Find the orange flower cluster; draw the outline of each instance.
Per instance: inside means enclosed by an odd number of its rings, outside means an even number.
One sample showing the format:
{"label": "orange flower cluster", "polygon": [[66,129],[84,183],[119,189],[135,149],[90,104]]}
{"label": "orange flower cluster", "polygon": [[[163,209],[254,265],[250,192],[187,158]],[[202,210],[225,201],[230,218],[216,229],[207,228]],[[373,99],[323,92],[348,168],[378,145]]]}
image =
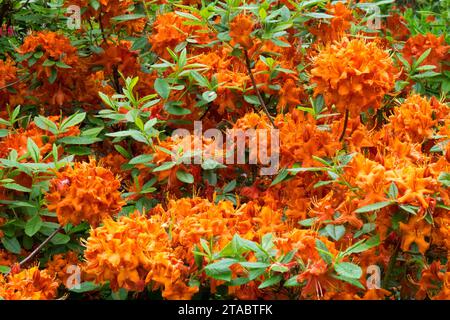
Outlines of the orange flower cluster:
{"label": "orange flower cluster", "polygon": [[351,117],[355,117],[371,108],[375,110],[381,107],[383,97],[393,89],[396,76],[395,69],[392,61],[387,52],[379,48],[375,42],[368,42],[358,39],[350,40],[345,38],[340,42],[329,45],[322,49],[317,56],[313,58],[313,67],[311,71],[311,82],[317,85],[314,91],[316,95],[322,94],[328,107],[335,105],[339,112],[349,111]]}
{"label": "orange flower cluster", "polygon": [[230,32],[229,34],[231,38],[231,43],[234,47],[237,43],[245,49],[250,49],[253,45],[253,40],[251,36],[254,27],[254,23],[249,15],[241,14],[233,18],[230,24]]}
{"label": "orange flower cluster", "polygon": [[16,78],[17,69],[14,65],[14,61],[10,58],[5,61],[1,60],[0,61],[0,87],[2,91],[7,85],[8,85],[13,82]]}
{"label": "orange flower cluster", "polygon": [[208,44],[211,40],[211,36],[207,29],[198,25],[187,24],[187,19],[173,12],[158,15],[153,25],[153,31],[151,35],[148,39],[152,47],[152,51],[154,52],[164,59],[170,59],[170,55],[166,48],[174,50],[177,45],[186,41],[193,44]]}
{"label": "orange flower cluster", "polygon": [[51,182],[50,190],[45,197],[47,204],[48,210],[56,212],[60,224],[64,226],[70,223],[76,226],[83,221],[87,221],[91,226],[96,226],[105,218],[117,214],[125,203],[121,198],[121,193],[119,192],[120,182],[113,174],[110,170],[99,166],[93,160],[88,163],[75,163],[74,167],[69,166],[63,171],[57,173],[56,177]]}
{"label": "orange flower cluster", "polygon": [[158,220],[150,219],[138,214],[134,214],[129,217],[122,216],[116,221],[109,219],[104,220],[104,225],[92,230],[90,236],[85,243],[86,249],[84,253],[86,261],[85,270],[87,274],[95,277],[95,281],[99,283],[109,281],[112,290],[116,291],[120,288],[135,291],[142,291],[147,283],[156,288],[162,287],[164,297],[170,299],[181,299],[189,298],[199,289],[195,287],[189,288],[184,282],[187,273],[182,261],[177,260],[168,246],[169,238],[163,226]]}
{"label": "orange flower cluster", "polygon": [[431,138],[434,132],[434,128],[448,117],[449,108],[445,104],[441,103],[433,96],[429,101],[427,98],[416,95],[412,95],[405,100],[400,106],[394,109],[394,113],[389,117],[389,122],[385,127],[385,129],[390,131],[391,134],[397,137],[401,137],[405,141],[410,141],[414,143],[422,143],[426,139]]}
{"label": "orange flower cluster", "polygon": [[[0,142],[0,157],[6,158],[12,150],[17,151],[18,157],[21,157],[27,153],[27,142],[30,137],[40,149],[40,155],[43,156],[51,151],[53,143],[59,138],[78,135],[80,132],[79,128],[75,126],[70,127],[66,132],[62,133],[58,136],[56,136],[49,131],[41,129],[33,122],[31,122],[26,129],[19,129],[4,138]],[[56,123],[61,120],[59,116],[53,116],[48,119]]]}
{"label": "orange flower cluster", "polygon": [[325,23],[320,22],[313,26],[308,29],[314,35],[323,43],[329,43],[340,40],[350,30],[351,22],[355,20],[353,16],[353,12],[342,2],[337,2],[334,4],[330,3],[326,5],[326,13],[333,16],[330,20]]}
{"label": "orange flower cluster", "polygon": [[[28,59],[22,62],[22,67],[27,68],[30,72],[35,74],[38,81],[42,83],[40,90],[34,90],[33,95],[50,104],[60,106],[69,101],[75,99],[71,90],[75,85],[77,78],[75,69],[80,69],[80,63],[76,48],[72,46],[69,39],[63,35],[59,33],[47,31],[42,31],[30,35],[26,37],[23,44],[18,50],[20,54],[25,55],[30,54],[33,60]],[[57,80],[50,80],[56,71]],[[52,91],[53,95],[49,97],[47,93]],[[40,57],[35,61],[36,57]],[[69,69],[73,69],[68,72]]]}
{"label": "orange flower cluster", "polygon": [[57,293],[58,283],[50,276],[46,270],[39,270],[37,266],[32,268],[23,270],[16,273],[12,273],[5,277],[0,274],[0,297],[6,300],[50,300],[55,298]]}
{"label": "orange flower cluster", "polygon": [[397,13],[394,14],[389,16],[386,20],[386,28],[391,34],[394,39],[403,41],[407,40],[410,35],[410,31],[406,25],[406,19],[401,15]]}
{"label": "orange flower cluster", "polygon": [[83,280],[75,277],[71,283],[68,279],[78,271],[73,268],[81,267],[81,262],[79,261],[78,254],[73,251],[68,252],[63,254],[57,254],[53,256],[51,260],[47,262],[46,269],[48,273],[55,276],[55,281],[69,288],[77,284],[73,282],[77,280]]}
{"label": "orange flower cluster", "polygon": [[436,66],[436,71],[438,72],[445,69],[442,62],[449,61],[450,57],[450,46],[445,43],[444,34],[438,37],[430,33],[425,34],[427,35],[418,34],[414,36],[409,38],[406,42],[402,52],[403,57],[412,65],[413,59],[417,60],[423,53],[429,49],[431,49],[429,54],[421,64],[422,65],[431,65]]}

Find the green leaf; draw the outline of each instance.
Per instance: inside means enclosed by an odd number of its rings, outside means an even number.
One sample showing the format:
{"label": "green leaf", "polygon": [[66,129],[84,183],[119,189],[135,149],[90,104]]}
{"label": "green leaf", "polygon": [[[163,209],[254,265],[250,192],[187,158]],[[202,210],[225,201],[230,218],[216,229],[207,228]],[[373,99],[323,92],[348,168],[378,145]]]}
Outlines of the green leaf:
{"label": "green leaf", "polygon": [[43,224],[43,222],[39,215],[35,214],[37,215],[33,216],[30,220],[28,220],[25,226],[25,234],[31,237],[37,233],[39,231]]}
{"label": "green leaf", "polygon": [[277,284],[283,279],[282,275],[277,275],[268,279],[261,283],[258,287],[258,289],[262,289],[273,286]]}
{"label": "green leaf", "polygon": [[379,245],[380,245],[380,240],[379,235],[377,235],[365,241],[363,240],[359,241],[351,246],[345,250],[344,255],[344,256],[352,254],[357,253],[363,252]]}
{"label": "green leaf", "polygon": [[57,70],[56,68],[52,68],[51,71],[51,73],[48,79],[49,83],[52,84],[54,83],[57,77]]}
{"label": "green leaf", "polygon": [[223,193],[228,193],[234,190],[237,184],[236,180],[233,180],[229,182],[223,189]]}
{"label": "green leaf", "polygon": [[176,173],[177,178],[182,182],[189,184],[191,184],[194,182],[194,178],[192,174],[189,173],[182,170],[178,170]]}
{"label": "green leaf", "polygon": [[333,257],[326,246],[320,239],[316,239],[315,244],[316,242],[316,249],[321,257],[324,261],[325,263],[330,264],[332,263],[332,259]]}
{"label": "green leaf", "polygon": [[1,241],[4,247],[9,251],[15,254],[20,254],[21,250],[21,246],[16,237],[10,238],[5,236],[1,238]]}
{"label": "green leaf", "polygon": [[133,158],[129,161],[129,164],[136,165],[134,164],[139,164],[148,163],[153,159],[153,155],[149,154],[144,154],[137,156]]}
{"label": "green leaf", "polygon": [[306,227],[310,227],[314,225],[314,224],[317,219],[317,217],[312,217],[314,218],[310,218],[299,221],[299,224]]}
{"label": "green leaf", "polygon": [[169,102],[164,105],[164,109],[170,114],[178,116],[186,115],[191,113],[191,110],[184,108],[179,106],[174,103]]}
{"label": "green leaf", "polygon": [[217,93],[213,91],[207,91],[202,94],[202,98],[207,102],[209,103],[213,101],[217,98]]}
{"label": "green leaf", "polygon": [[72,68],[72,67],[68,65],[61,61],[58,61],[57,60],[56,65],[58,68],[67,69]]}
{"label": "green leaf", "polygon": [[281,169],[276,177],[272,182],[270,186],[273,186],[281,182],[288,176],[289,172],[286,168],[282,168],[284,169]]}
{"label": "green leaf", "polygon": [[86,117],[86,113],[84,112],[82,113],[77,113],[71,116],[64,121],[61,125],[60,130],[63,132],[67,129],[71,127],[75,126],[82,122],[85,118]]}
{"label": "green leaf", "polygon": [[397,199],[398,195],[398,189],[395,183],[393,182],[392,182],[389,188],[388,194],[389,198],[393,199]]}
{"label": "green leaf", "polygon": [[349,278],[341,275],[331,275],[336,279],[341,280],[348,283],[353,285],[359,288],[364,290],[366,289],[361,283],[359,280],[353,278]]}
{"label": "green leaf", "polygon": [[95,143],[101,141],[101,139],[99,138],[91,137],[77,136],[79,137],[68,136],[66,137],[64,137],[58,140],[59,143],[70,144],[87,145]]}
{"label": "green leaf", "polygon": [[168,83],[165,79],[161,78],[157,78],[154,83],[154,87],[156,91],[163,99],[167,100],[170,94],[171,89]]}
{"label": "green leaf", "polygon": [[125,14],[123,15],[117,16],[110,19],[116,22],[120,22],[127,21],[135,20],[139,19],[146,18],[146,15],[144,14]]}
{"label": "green leaf", "polygon": [[357,208],[359,209],[355,210],[355,213],[362,213],[369,212],[373,211],[378,210],[387,206],[394,204],[396,202],[390,201],[382,201],[384,202],[380,202],[364,206],[365,207]]}
{"label": "green leaf", "polygon": [[175,166],[176,162],[170,161],[171,162],[166,162],[161,165],[158,167],[154,169],[153,168],[153,172],[156,172],[168,170]]}
{"label": "green leaf", "polygon": [[411,78],[416,79],[430,78],[433,77],[440,75],[440,73],[432,71],[427,71],[425,72],[413,75]]}
{"label": "green leaf", "polygon": [[20,185],[16,183],[8,183],[3,185],[4,188],[15,190],[21,192],[31,192],[31,189],[28,188]]}
{"label": "green leaf", "polygon": [[82,282],[77,289],[77,286],[73,286],[72,288],[69,288],[69,291],[77,293],[81,293],[88,292],[100,289],[101,286],[96,284],[92,282]]}
{"label": "green leaf", "polygon": [[260,103],[258,97],[254,95],[245,95],[244,98],[245,101],[250,104],[255,105],[260,105]]}
{"label": "green leaf", "polygon": [[89,0],[89,2],[91,6],[94,10],[98,10],[100,7],[100,2],[99,4],[98,0]]}
{"label": "green leaf", "polygon": [[443,186],[448,187],[450,187],[450,173],[448,172],[441,172],[438,177],[438,182],[440,182]]}
{"label": "green leaf", "polygon": [[51,240],[52,243],[56,245],[59,245],[68,243],[70,240],[70,236],[61,233],[57,233]]}
{"label": "green leaf", "polygon": [[432,48],[428,48],[427,50],[423,52],[419,58],[413,64],[413,69],[416,69],[429,55],[432,50]]}
{"label": "green leaf", "polygon": [[304,16],[316,19],[330,19],[334,17],[335,16],[324,13],[312,12],[308,12],[303,14]]}
{"label": "green leaf", "polygon": [[0,273],[6,274],[10,272],[11,270],[11,268],[7,266],[3,265],[0,265]]}
{"label": "green leaf", "polygon": [[338,225],[328,224],[325,228],[325,229],[330,237],[336,241],[337,241],[345,234],[346,230],[346,228],[342,225]]}
{"label": "green leaf", "polygon": [[78,146],[74,145],[67,148],[66,149],[66,150],[69,154],[81,156],[84,155],[91,155],[92,153],[92,149],[88,147]]}
{"label": "green leaf", "polygon": [[239,262],[239,261],[235,259],[226,258],[217,262],[207,265],[204,270],[207,275],[215,279],[220,280],[227,281],[231,281],[232,277],[232,273],[230,269],[230,266]]}
{"label": "green leaf", "polygon": [[357,265],[352,263],[346,262],[342,262],[340,263],[336,263],[334,266],[335,271],[341,276],[351,279],[359,279],[362,275],[362,269]]}
{"label": "green leaf", "polygon": [[34,141],[30,138],[28,138],[27,143],[27,149],[30,154],[31,157],[35,163],[39,162],[40,154],[40,150],[39,148]]}
{"label": "green leaf", "polygon": [[38,116],[34,118],[34,122],[37,126],[43,130],[48,131],[49,131],[54,134],[57,134],[58,132],[58,128],[56,124],[54,122],[47,118],[42,116]]}
{"label": "green leaf", "polygon": [[296,275],[290,278],[284,283],[284,287],[291,287],[300,286],[300,284],[297,279],[298,279],[298,276]]}
{"label": "green leaf", "polygon": [[124,148],[121,146],[117,144],[113,146],[115,147],[114,148],[123,156],[127,159],[130,159],[131,158],[131,154]]}
{"label": "green leaf", "polygon": [[220,168],[226,168],[226,166],[210,158],[206,158],[202,163],[201,166],[203,170],[212,170]]}
{"label": "green leaf", "polygon": [[411,214],[416,215],[417,215],[417,213],[419,209],[419,207],[411,205],[399,205],[400,208],[405,211]]}

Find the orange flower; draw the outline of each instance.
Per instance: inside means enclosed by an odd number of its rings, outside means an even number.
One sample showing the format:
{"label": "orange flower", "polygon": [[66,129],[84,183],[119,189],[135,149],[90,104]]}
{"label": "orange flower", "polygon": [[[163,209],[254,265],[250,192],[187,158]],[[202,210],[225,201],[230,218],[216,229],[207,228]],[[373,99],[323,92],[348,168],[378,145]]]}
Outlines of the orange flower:
{"label": "orange flower", "polygon": [[120,287],[133,291],[142,291],[146,284],[151,284],[153,289],[162,288],[163,297],[170,299],[189,299],[199,288],[190,288],[185,284],[186,280],[187,270],[182,261],[178,260],[173,254],[169,245],[169,238],[162,224],[157,219],[150,219],[136,213],[129,217],[123,216],[117,221],[106,219],[103,226],[91,230],[90,235],[85,244],[86,248],[84,253],[86,261],[85,271],[90,275],[94,276],[96,283],[110,282],[111,289],[116,292]]}
{"label": "orange flower", "polygon": [[409,165],[411,166],[406,166],[397,170],[393,170],[386,173],[388,181],[396,182],[399,192],[398,203],[403,204],[409,204],[421,206],[424,209],[428,209],[429,203],[426,198],[430,195],[434,193],[434,189],[436,189],[436,180],[435,180],[427,175],[427,168],[423,167],[417,167]]}
{"label": "orange flower", "polygon": [[425,253],[429,246],[429,239],[431,232],[431,225],[422,218],[418,216],[412,216],[407,223],[400,222],[400,229],[403,235],[401,247],[402,251],[409,251],[411,244],[414,243],[416,244],[420,253],[425,254]]}
{"label": "orange flower", "polygon": [[117,214],[125,203],[122,199],[119,191],[120,185],[120,181],[116,178],[110,170],[97,166],[95,161],[92,160],[88,163],[75,163],[74,167],[67,167],[63,172],[57,173],[57,176],[51,182],[49,193],[47,193],[45,197],[49,211],[54,211],[57,215],[59,223],[63,226],[69,223],[76,225],[83,221],[86,221],[93,226],[97,226],[104,218]]}
{"label": "orange flower", "polygon": [[410,35],[410,32],[407,26],[407,22],[405,18],[401,15],[397,13],[392,14],[394,15],[389,15],[386,20],[386,28],[391,34],[394,39],[403,41],[407,40]]}
{"label": "orange flower", "polygon": [[450,46],[445,43],[444,34],[437,38],[434,34],[428,33],[425,36],[419,33],[413,37],[409,38],[406,42],[402,52],[403,57],[412,65],[413,59],[417,60],[426,50],[431,49],[430,53],[427,57],[420,65],[433,65],[437,67],[436,71],[441,71],[443,67],[442,62],[444,61],[448,61],[450,57],[449,52]]}
{"label": "orange flower", "polygon": [[321,164],[315,161],[312,156],[323,158],[326,157],[333,157],[340,148],[340,144],[335,135],[327,131],[319,129],[315,121],[310,114],[305,115],[304,112],[295,109],[285,115],[280,115],[274,120],[280,132],[280,152],[281,156],[280,163],[280,167],[288,167],[296,163],[301,163],[302,167],[307,167],[320,166]]}
{"label": "orange flower", "polygon": [[200,44],[206,44],[210,42],[211,38],[209,31],[202,26],[186,24],[187,19],[173,12],[166,13],[157,15],[156,19],[153,25],[153,30],[152,34],[148,39],[152,47],[152,51],[154,52],[164,59],[170,59],[170,55],[166,48],[174,50],[176,46],[185,41],[189,40],[189,43]]}
{"label": "orange flower", "polygon": [[[57,32],[45,31],[41,31],[30,34],[26,37],[23,44],[18,50],[21,55],[34,54],[33,57],[40,53],[39,58],[31,64],[31,59],[22,61],[22,67],[27,68],[30,73],[34,73],[37,79],[41,84],[38,89],[33,89],[33,95],[39,98],[41,102],[45,102],[52,106],[60,107],[66,102],[72,102],[75,98],[73,90],[81,74],[85,73],[83,67],[77,54],[77,49],[71,45],[70,40],[65,36]],[[56,78],[52,81],[49,80],[56,70]],[[42,64],[49,61],[54,64],[50,66]],[[58,67],[57,62],[66,66],[64,68]]]}
{"label": "orange flower", "polygon": [[414,94],[406,99],[400,106],[394,109],[394,114],[389,117],[390,123],[384,127],[390,131],[387,135],[391,135],[411,141],[415,143],[422,143],[425,139],[430,138],[433,134],[433,128],[443,119],[448,118],[449,109],[446,105],[441,103],[434,97],[429,100],[426,98],[416,94]]}
{"label": "orange flower", "polygon": [[[0,141],[0,157],[6,158],[12,150],[16,150],[19,158],[28,152],[27,143],[28,139],[31,138],[39,148],[41,157],[43,157],[52,150],[53,143],[56,142],[57,138],[61,138],[67,136],[74,136],[78,135],[80,131],[78,126],[69,127],[66,132],[62,133],[57,137],[49,131],[41,129],[32,121],[25,130],[21,128],[10,134]],[[59,116],[53,116],[48,119],[56,123],[61,120]],[[51,157],[48,161],[52,161]]]}
{"label": "orange flower", "polygon": [[46,269],[48,273],[55,276],[55,281],[64,285],[70,288],[74,283],[68,283],[69,277],[73,275],[75,271],[70,269],[71,266],[80,267],[81,264],[78,257],[77,253],[71,251],[66,252],[68,253],[54,255],[51,260],[47,262]]}
{"label": "orange flower", "polygon": [[32,268],[23,270],[16,273],[11,273],[6,277],[0,276],[0,297],[6,300],[50,300],[56,298],[57,292],[58,284],[49,274],[46,270],[39,270],[37,266]]}
{"label": "orange flower", "polygon": [[[341,39],[350,29],[351,23],[354,19],[352,11],[345,4],[341,2],[337,2],[335,5],[330,3],[326,5],[326,13],[333,16],[333,18],[329,19],[329,23],[325,23],[317,22],[319,23],[309,28],[309,31],[318,38],[321,42],[326,43],[335,41]],[[316,20],[311,20],[316,24]]]}
{"label": "orange flower", "polygon": [[379,48],[375,42],[369,42],[359,39],[349,40],[345,37],[342,41],[328,45],[320,51],[318,55],[313,58],[313,68],[311,71],[311,82],[316,84],[315,95],[322,94],[329,109],[334,104],[339,112],[349,111],[351,117],[355,117],[371,108],[375,110],[381,107],[382,99],[394,86],[396,76],[392,61],[387,52]]}
{"label": "orange flower", "polygon": [[282,111],[287,109],[289,110],[301,104],[301,99],[305,96],[303,88],[295,83],[295,81],[291,79],[287,79],[283,86],[279,92],[280,97],[277,108]]}
{"label": "orange flower", "polygon": [[230,23],[230,30],[229,34],[232,39],[230,43],[234,46],[237,44],[241,45],[245,49],[250,49],[253,45],[253,40],[251,36],[251,31],[252,33],[254,27],[254,23],[250,16],[244,14],[240,14],[233,18],[233,19]]}
{"label": "orange flower", "polygon": [[[17,69],[14,64],[14,61],[9,58],[5,60],[7,61],[0,60],[0,88],[2,88],[12,83],[16,78]],[[3,94],[4,89],[0,89],[0,91]]]}

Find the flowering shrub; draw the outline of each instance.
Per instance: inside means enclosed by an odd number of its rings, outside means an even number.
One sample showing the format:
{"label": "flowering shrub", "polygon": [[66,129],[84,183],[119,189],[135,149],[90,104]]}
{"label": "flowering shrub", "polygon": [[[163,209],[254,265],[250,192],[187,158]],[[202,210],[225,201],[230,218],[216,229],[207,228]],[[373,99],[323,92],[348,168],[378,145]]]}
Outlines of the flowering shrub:
{"label": "flowering shrub", "polygon": [[[354,299],[450,299],[450,112],[447,99],[450,90],[449,35],[443,28],[447,17],[442,2],[395,7],[392,1],[371,2],[365,1],[171,1],[105,0],[17,1],[0,2],[0,299]],[[264,171],[270,164],[276,171]]]}

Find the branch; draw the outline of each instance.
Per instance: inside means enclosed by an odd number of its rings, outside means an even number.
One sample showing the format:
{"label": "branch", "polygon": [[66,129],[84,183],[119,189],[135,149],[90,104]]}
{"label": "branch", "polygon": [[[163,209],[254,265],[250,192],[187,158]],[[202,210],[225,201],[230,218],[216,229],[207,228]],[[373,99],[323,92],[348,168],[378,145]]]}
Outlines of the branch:
{"label": "branch", "polygon": [[348,123],[349,114],[349,110],[347,109],[345,113],[344,124],[344,126],[342,132],[340,136],[339,141],[342,141],[345,135]]}
{"label": "branch", "polygon": [[19,266],[22,266],[32,259],[53,237],[63,229],[63,227],[60,227],[57,229],[49,236],[29,255],[23,260],[19,263]]}
{"label": "branch", "polygon": [[243,49],[244,54],[246,63],[247,70],[249,74],[253,87],[255,90],[259,101],[263,109],[270,121],[273,127],[277,128],[273,121],[271,116],[261,95],[258,88],[257,87],[256,81],[254,77],[253,73],[251,69],[251,65],[247,49]]}
{"label": "branch", "polygon": [[9,83],[2,87],[0,87],[0,90],[2,90],[12,86],[27,79],[30,76],[26,76],[24,77],[19,79],[13,82]]}

